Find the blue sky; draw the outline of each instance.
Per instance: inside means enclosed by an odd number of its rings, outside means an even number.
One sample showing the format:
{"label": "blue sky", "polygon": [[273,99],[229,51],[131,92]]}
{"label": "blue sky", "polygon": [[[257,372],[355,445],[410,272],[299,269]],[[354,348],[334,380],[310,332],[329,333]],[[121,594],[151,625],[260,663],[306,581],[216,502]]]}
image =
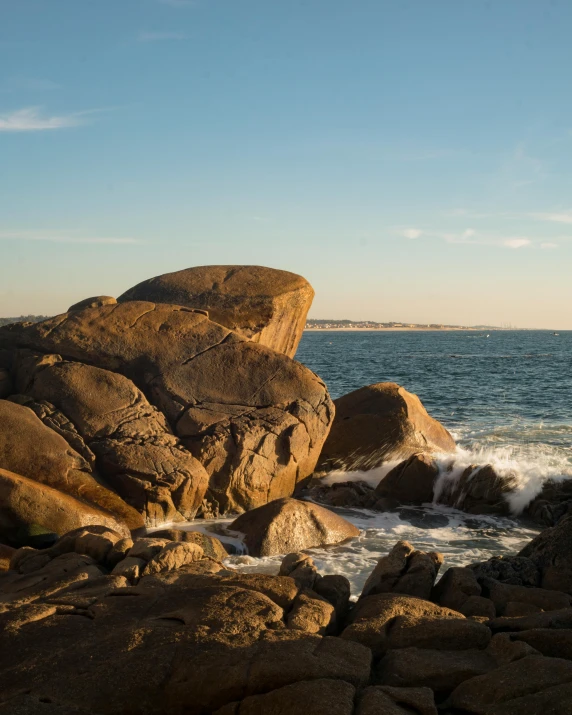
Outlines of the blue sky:
{"label": "blue sky", "polygon": [[420,322],[516,324],[520,327],[572,328],[572,41],[572,3],[566,0],[63,0],[0,0],[0,315],[62,312],[71,303],[92,294],[117,295],[144,278],[189,266],[216,263],[255,263],[293,270],[309,278],[317,292],[311,316]]}

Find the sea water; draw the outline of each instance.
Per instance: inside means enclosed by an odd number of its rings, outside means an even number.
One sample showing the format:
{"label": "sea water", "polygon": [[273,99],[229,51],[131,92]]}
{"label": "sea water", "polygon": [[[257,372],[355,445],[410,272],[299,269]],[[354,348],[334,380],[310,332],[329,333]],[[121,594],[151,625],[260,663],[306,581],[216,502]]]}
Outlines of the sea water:
{"label": "sea water", "polygon": [[[470,516],[453,509],[432,505],[383,513],[354,509],[335,509],[361,529],[361,536],[347,543],[324,549],[310,550],[321,573],[344,573],[350,580],[354,594],[358,594],[378,559],[400,539],[408,539],[417,549],[441,551],[445,558],[444,568],[468,564],[500,554],[515,553],[540,530],[520,520],[518,515],[547,479],[572,478],[572,332],[526,331],[369,331],[359,332],[309,331],[304,334],[296,358],[324,379],[333,399],[368,384],[393,380],[419,396],[429,413],[444,424],[454,436],[459,447],[455,459],[457,467],[452,477],[468,464],[491,464],[500,472],[509,472],[518,478],[518,489],[508,498],[514,517]],[[229,557],[228,565],[241,570],[276,573],[282,557],[254,558],[244,553]],[[330,474],[329,480],[365,479],[375,486],[393,465],[389,464],[372,471]],[[195,523],[188,527],[219,531],[229,520]],[[441,479],[452,478],[445,468],[451,457],[443,457]],[[237,540],[227,536],[237,550],[243,550]]]}

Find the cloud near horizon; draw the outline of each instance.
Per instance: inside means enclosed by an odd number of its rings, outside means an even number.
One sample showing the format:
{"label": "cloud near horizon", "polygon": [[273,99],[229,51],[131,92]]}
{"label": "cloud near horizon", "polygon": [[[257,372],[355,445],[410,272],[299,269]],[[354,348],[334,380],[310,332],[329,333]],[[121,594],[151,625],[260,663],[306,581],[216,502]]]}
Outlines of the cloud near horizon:
{"label": "cloud near horizon", "polygon": [[72,234],[66,231],[57,232],[55,231],[0,231],[0,240],[44,241],[60,243],[87,244],[138,244],[145,243],[141,240],[130,237],[114,237],[80,236]]}
{"label": "cloud near horizon", "polygon": [[[400,230],[399,235],[408,239],[414,239],[424,236],[431,238],[437,238],[452,244],[462,244],[498,246],[513,249],[518,249],[533,245],[533,240],[527,237],[515,236],[503,236],[481,233],[469,227],[460,233],[447,232],[410,228]],[[556,247],[558,244],[547,244],[541,244],[542,248]]]}
{"label": "cloud near horizon", "polygon": [[43,116],[40,112],[40,107],[28,107],[5,114],[0,114],[0,132],[13,132],[50,130],[73,127],[82,124],[81,113],[67,115],[53,116]]}

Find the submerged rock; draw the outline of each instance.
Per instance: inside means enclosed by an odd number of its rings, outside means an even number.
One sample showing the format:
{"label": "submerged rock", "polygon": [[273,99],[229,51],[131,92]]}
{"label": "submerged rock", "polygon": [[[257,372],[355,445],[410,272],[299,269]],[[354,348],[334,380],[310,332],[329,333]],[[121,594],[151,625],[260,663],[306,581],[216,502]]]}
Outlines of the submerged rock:
{"label": "submerged rock", "polygon": [[267,346],[290,357],[294,357],[305,326],[306,317],[314,296],[314,291],[308,282],[300,276],[286,271],[258,266],[226,266],[216,265],[189,268],[146,280],[125,292],[117,301],[147,301],[173,304],[207,311],[210,319],[244,336],[250,340]]}
{"label": "submerged rock", "polygon": [[378,383],[357,390],[335,400],[336,415],[329,435],[323,447],[318,466],[318,471],[331,471],[335,469],[354,470],[370,470],[392,459],[406,459],[421,452],[430,453],[452,453],[456,447],[452,435],[437,421],[429,416],[418,397],[394,383]]}
{"label": "submerged rock", "polygon": [[359,529],[338,515],[318,505],[293,499],[279,499],[241,515],[230,525],[230,529],[244,534],[244,541],[251,555],[258,556],[265,556],[288,553],[310,548],[335,544],[359,536]]}

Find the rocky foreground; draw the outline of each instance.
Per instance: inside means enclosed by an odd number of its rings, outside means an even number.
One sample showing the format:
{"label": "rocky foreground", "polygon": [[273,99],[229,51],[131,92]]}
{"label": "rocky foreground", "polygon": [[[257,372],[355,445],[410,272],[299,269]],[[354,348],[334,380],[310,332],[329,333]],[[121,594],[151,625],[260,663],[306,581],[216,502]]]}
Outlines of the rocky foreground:
{"label": "rocky foreground", "polygon": [[[392,382],[369,385],[333,401],[321,379],[294,359],[314,290],[301,276],[256,266],[207,266],[145,280],[119,297],[97,296],[71,306],[66,313],[37,323],[16,323],[0,328],[0,714],[17,715],[293,714],[483,715],[572,714],[572,483],[548,483],[527,507],[526,516],[549,527],[517,556],[449,570],[437,581],[443,558],[400,541],[376,566],[355,604],[345,575],[319,575],[306,550],[360,537],[357,527],[317,503],[387,511],[401,504],[442,503],[471,513],[506,514],[518,479],[482,464],[457,469],[455,441],[445,428],[428,414],[418,398]],[[150,528],[230,514],[251,556],[284,555],[279,575],[243,574],[224,565],[227,553],[221,541],[204,533],[165,528],[149,533]],[[390,461],[398,463],[375,487],[365,481],[323,481],[334,470],[372,470]]]}
{"label": "rocky foreground", "polygon": [[165,530],[134,540],[103,526],[84,527],[66,534],[48,549],[21,548],[10,553],[10,569],[0,575],[0,713],[34,715],[153,715],[157,714],[292,715],[303,712],[315,715],[521,715],[572,713],[572,517],[536,538],[519,556],[448,570],[435,585],[443,557],[418,551],[402,541],[373,570],[357,603],[350,603],[349,583],[343,575],[320,576],[308,554],[297,552],[285,556],[278,576],[238,573],[221,564],[227,553],[218,539],[195,532]]}

